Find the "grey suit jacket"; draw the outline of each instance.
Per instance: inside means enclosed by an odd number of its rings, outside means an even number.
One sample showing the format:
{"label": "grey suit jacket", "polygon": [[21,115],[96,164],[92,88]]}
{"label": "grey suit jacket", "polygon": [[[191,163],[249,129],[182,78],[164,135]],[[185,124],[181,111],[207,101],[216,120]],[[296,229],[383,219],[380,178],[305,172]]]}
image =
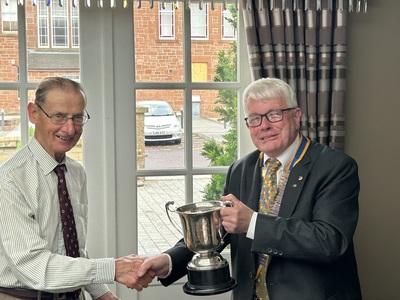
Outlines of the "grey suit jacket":
{"label": "grey suit jacket", "polygon": [[[258,214],[254,240],[248,239],[245,234],[229,234],[226,243],[231,245],[232,275],[238,283],[232,294],[232,300],[251,300],[253,295],[255,271],[257,267],[257,253],[267,253],[273,257],[268,268],[267,277],[269,295],[272,300],[313,300],[332,299],[355,300],[361,299],[361,294],[353,245],[353,236],[358,218],[358,202],[359,184],[357,164],[352,158],[342,152],[312,142],[302,160],[295,165],[290,173],[283,197],[278,217]],[[236,162],[229,168],[224,194],[231,193],[252,209],[257,211],[261,187],[259,151],[255,151]],[[167,286],[186,274],[186,264],[193,255],[186,247],[182,240],[175,247],[167,251],[171,256],[173,263],[172,275],[160,281]]]}

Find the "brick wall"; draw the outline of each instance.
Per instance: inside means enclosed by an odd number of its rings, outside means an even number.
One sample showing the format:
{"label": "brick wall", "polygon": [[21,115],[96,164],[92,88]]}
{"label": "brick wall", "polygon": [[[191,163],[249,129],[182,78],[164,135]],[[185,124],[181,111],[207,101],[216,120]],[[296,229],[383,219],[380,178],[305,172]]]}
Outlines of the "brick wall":
{"label": "brick wall", "polygon": [[[159,39],[158,25],[158,8],[149,9],[149,2],[142,2],[142,9],[134,9],[136,74],[136,80],[140,82],[183,82],[183,58],[182,21],[182,7],[176,10],[176,24],[174,40],[165,40]],[[52,49],[38,48],[37,41],[37,19],[36,8],[31,5],[26,5],[28,61],[29,61],[28,80],[32,82],[37,82],[47,76],[62,75],[76,75],[80,73],[77,57],[72,52],[78,53],[79,49]],[[218,50],[229,50],[232,41],[221,40],[221,4],[217,4],[215,10],[209,9],[209,38],[205,40],[192,40],[192,63],[206,63],[206,82],[212,82],[215,75],[214,71],[218,60]],[[16,35],[0,35],[0,77],[2,81],[16,82],[18,77],[18,43]],[[183,109],[183,92],[179,90],[141,90],[136,93],[136,100],[167,100],[176,112]],[[218,91],[194,91],[193,96],[200,96],[200,113],[202,117],[214,118],[219,116],[213,110]],[[7,114],[19,113],[20,107],[17,91],[0,91],[0,109],[4,108]],[[28,100],[33,101],[33,96],[30,92]],[[15,65],[10,64],[15,60]],[[52,58],[49,64],[50,55]]]}

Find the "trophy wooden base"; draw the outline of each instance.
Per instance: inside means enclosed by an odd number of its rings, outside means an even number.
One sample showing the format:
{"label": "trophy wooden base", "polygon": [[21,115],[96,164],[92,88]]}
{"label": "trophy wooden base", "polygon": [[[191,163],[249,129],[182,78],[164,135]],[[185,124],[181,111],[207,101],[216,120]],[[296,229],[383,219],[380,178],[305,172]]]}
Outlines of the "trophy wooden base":
{"label": "trophy wooden base", "polygon": [[230,275],[228,262],[220,268],[215,269],[203,270],[195,270],[188,267],[188,282],[183,286],[183,290],[186,294],[202,296],[213,295],[224,293],[230,291],[236,287],[237,283]]}

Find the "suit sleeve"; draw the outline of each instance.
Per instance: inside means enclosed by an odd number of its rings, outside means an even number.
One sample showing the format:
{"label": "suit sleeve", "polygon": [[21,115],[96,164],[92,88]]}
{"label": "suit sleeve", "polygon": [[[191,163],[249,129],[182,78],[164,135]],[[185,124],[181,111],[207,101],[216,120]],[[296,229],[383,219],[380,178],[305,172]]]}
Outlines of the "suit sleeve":
{"label": "suit sleeve", "polygon": [[172,262],[172,270],[170,275],[164,279],[160,279],[160,281],[164,286],[168,286],[173,283],[187,274],[186,264],[192,259],[194,253],[189,250],[186,245],[183,239],[182,239],[172,248],[164,252],[170,255]]}

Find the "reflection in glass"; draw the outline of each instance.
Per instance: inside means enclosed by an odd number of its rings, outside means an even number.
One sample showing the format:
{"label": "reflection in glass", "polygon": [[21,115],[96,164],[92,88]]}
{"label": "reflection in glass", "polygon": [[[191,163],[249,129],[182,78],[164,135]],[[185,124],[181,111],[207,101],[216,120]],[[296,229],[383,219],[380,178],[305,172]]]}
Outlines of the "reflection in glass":
{"label": "reflection in glass", "polygon": [[[185,204],[185,185],[184,176],[172,176],[154,177],[146,176],[148,177],[138,179],[138,255],[156,254],[164,251],[173,246],[177,241],[183,237],[182,234],[175,229],[168,218],[165,208],[165,204],[170,201],[174,201],[176,208]],[[193,202],[203,201],[203,192],[204,188],[210,181],[210,175],[202,175],[200,176],[195,176],[193,180]],[[179,218],[176,214],[170,213],[171,219],[180,227],[181,226]]]}

